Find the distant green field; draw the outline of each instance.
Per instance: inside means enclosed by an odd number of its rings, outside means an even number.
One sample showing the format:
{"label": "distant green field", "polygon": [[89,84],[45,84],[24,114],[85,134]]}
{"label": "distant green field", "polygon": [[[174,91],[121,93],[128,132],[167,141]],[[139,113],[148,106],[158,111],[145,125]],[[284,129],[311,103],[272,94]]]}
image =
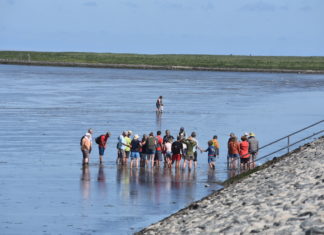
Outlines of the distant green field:
{"label": "distant green field", "polygon": [[249,56],[215,55],[185,55],[169,54],[161,55],[131,54],[99,53],[69,52],[46,52],[12,51],[0,51],[0,59],[32,61],[51,62],[93,63],[116,64],[139,65],[177,66],[203,67],[206,68],[227,68],[240,69],[244,68],[253,69],[276,69],[299,70],[324,70],[324,57],[298,57],[276,56]]}

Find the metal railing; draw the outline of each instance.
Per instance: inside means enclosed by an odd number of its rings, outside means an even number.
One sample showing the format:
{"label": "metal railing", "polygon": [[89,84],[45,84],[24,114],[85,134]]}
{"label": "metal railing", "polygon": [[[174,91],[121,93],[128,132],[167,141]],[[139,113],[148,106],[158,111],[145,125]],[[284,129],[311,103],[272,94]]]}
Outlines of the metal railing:
{"label": "metal railing", "polygon": [[[255,164],[255,162],[259,161],[284,150],[287,149],[287,153],[291,153],[290,152],[291,147],[295,145],[320,134],[324,132],[324,129],[319,130],[312,134],[298,140],[292,143],[291,142],[291,137],[295,135],[305,131],[311,128],[319,125],[322,123],[324,123],[324,119],[320,121],[315,123],[299,130],[292,133],[276,140],[263,146],[258,149],[258,153],[261,150],[273,145],[283,140],[287,139],[287,145],[269,153],[263,156],[257,158],[253,161],[248,162],[248,167],[249,169],[251,164]],[[250,153],[243,155],[243,157],[246,155],[252,154]]]}

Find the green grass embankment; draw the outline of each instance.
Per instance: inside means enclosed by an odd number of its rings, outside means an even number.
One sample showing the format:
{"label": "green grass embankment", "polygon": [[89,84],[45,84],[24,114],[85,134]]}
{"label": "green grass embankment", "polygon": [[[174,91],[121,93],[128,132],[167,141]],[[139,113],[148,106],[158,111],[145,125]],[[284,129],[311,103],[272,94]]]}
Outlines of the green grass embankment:
{"label": "green grass embankment", "polygon": [[289,72],[294,72],[311,71],[324,73],[324,57],[304,57],[270,56],[255,56],[209,55],[178,55],[174,54],[166,55],[125,54],[103,53],[66,52],[43,52],[21,51],[0,51],[0,63],[28,64],[28,62],[37,62],[41,65],[44,63],[62,63],[63,67],[65,63],[70,63],[70,66],[81,64],[85,64],[90,66],[98,64],[102,67],[112,65],[129,65],[129,67],[144,66],[168,69],[172,66],[179,69],[199,69],[244,70],[265,70],[274,71],[286,70]]}

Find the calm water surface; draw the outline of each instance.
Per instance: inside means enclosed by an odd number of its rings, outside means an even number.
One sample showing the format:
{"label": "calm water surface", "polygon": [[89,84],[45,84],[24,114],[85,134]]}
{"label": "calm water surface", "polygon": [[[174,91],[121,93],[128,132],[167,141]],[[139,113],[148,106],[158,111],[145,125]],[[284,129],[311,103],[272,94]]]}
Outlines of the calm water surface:
{"label": "calm water surface", "polygon": [[[128,70],[14,66],[0,65],[0,127],[1,131],[0,160],[0,228],[2,234],[129,234],[172,213],[220,188],[217,182],[227,179],[226,162],[226,144],[229,132],[234,132],[238,135],[251,131],[255,132],[262,145],[322,119],[324,115],[324,75],[272,74],[249,73]],[[141,135],[153,131],[169,129],[175,137],[181,126],[185,127],[187,135],[196,130],[200,145],[205,148],[209,139],[216,133],[219,137],[221,148],[221,157],[216,161],[217,167],[215,172],[208,170],[206,153],[198,156],[199,167],[192,172],[161,169],[152,170],[120,168],[115,165],[117,136],[124,130],[130,130]],[[93,128],[96,136],[109,130],[112,134],[107,150],[103,168],[98,165],[98,149],[94,148],[89,169],[82,170],[79,144],[80,138],[89,127]],[[155,114],[155,100],[160,95],[164,95],[165,111],[160,117]]]}

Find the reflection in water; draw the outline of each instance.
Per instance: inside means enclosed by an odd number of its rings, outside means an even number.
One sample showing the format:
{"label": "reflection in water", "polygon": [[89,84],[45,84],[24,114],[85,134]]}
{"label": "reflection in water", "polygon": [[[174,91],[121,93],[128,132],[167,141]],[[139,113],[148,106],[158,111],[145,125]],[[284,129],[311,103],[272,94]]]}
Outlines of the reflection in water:
{"label": "reflection in water", "polygon": [[98,175],[97,179],[99,183],[100,182],[105,182],[105,179],[104,166],[103,164],[99,164]]}
{"label": "reflection in water", "polygon": [[239,169],[229,169],[227,170],[228,174],[228,178],[234,177],[235,176],[239,174],[240,173]]}
{"label": "reflection in water", "polygon": [[81,182],[81,186],[82,190],[81,191],[84,199],[89,199],[90,195],[90,172],[89,167],[88,165],[84,165],[82,168]]}
{"label": "reflection in water", "polygon": [[158,130],[161,130],[162,128],[162,112],[156,112],[156,126]]}
{"label": "reflection in water", "polygon": [[[117,170],[117,175],[116,179],[118,186],[117,188],[119,195],[125,199],[134,199],[145,196],[147,199],[152,200],[157,203],[165,200],[166,194],[168,194],[167,197],[172,197],[171,193],[176,189],[184,188],[187,196],[191,198],[196,185],[196,179],[197,175],[195,170],[191,171],[186,171],[176,168],[177,169],[167,168],[134,168],[130,169],[121,165]],[[141,193],[146,195],[140,195]]]}
{"label": "reflection in water", "polygon": [[104,170],[104,166],[103,164],[99,164],[97,180],[98,184],[98,187],[99,193],[103,195],[103,197],[105,197],[107,192],[106,183],[106,179]]}
{"label": "reflection in water", "polygon": [[207,182],[210,183],[215,183],[216,181],[216,176],[215,172],[217,172],[213,169],[210,169],[210,167],[207,174],[208,178],[207,176]]}

